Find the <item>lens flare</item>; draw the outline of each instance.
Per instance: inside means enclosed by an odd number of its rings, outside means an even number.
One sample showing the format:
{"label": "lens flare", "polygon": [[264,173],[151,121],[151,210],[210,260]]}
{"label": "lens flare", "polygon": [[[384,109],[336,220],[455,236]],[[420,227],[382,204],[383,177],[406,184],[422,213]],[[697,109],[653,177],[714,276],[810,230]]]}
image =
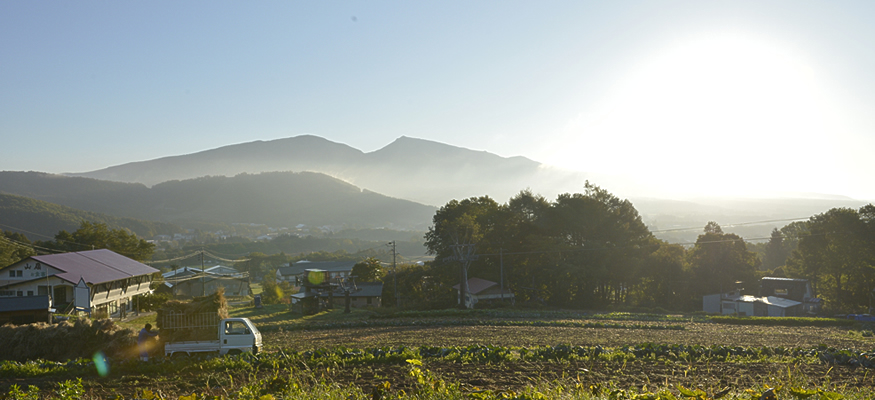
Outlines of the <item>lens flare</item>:
{"label": "lens flare", "polygon": [[93,361],[99,376],[104,377],[108,375],[109,371],[109,364],[103,352],[99,351],[93,355]]}

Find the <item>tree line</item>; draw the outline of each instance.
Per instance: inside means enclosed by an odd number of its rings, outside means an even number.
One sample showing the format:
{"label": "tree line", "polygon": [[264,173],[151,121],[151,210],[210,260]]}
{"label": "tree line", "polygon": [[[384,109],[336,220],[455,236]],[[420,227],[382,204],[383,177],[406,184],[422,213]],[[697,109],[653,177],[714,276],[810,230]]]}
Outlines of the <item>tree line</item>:
{"label": "tree line", "polygon": [[583,193],[564,194],[551,201],[524,190],[503,205],[486,196],[451,201],[437,211],[426,237],[426,246],[435,259],[429,268],[423,269],[421,282],[412,285],[427,285],[436,279],[448,286],[461,282],[460,263],[454,257],[454,248],[472,243],[480,257],[470,263],[469,275],[498,282],[504,277],[504,285],[515,294],[517,301],[569,308],[642,307],[690,311],[701,310],[702,296],[743,288],[747,294],[758,294],[760,277],[769,276],[809,279],[818,296],[825,300],[828,308],[835,311],[863,311],[868,308],[875,282],[875,209],[871,204],[858,210],[838,208],[774,230],[761,258],[739,235],[724,232],[717,222],[708,222],[693,245],[670,244],[653,236],[632,204],[588,182]]}
{"label": "tree line", "polygon": [[[425,236],[425,246],[435,260],[424,265],[400,266],[397,273],[380,270],[378,259],[387,259],[385,250],[371,249],[363,253],[329,252],[302,253],[298,255],[251,253],[235,267],[254,276],[270,276],[279,266],[304,258],[314,261],[357,259],[370,266],[368,276],[385,281],[384,304],[395,304],[394,289],[396,281],[402,304],[411,307],[432,308],[450,306],[456,302],[453,287],[461,281],[460,263],[453,258],[459,245],[473,245],[478,258],[470,263],[469,276],[500,282],[521,302],[573,308],[640,307],[685,311],[701,310],[702,296],[744,287],[748,294],[757,294],[762,275],[808,279],[830,312],[862,312],[875,305],[875,206],[869,204],[858,209],[836,208],[774,230],[768,243],[752,245],[738,235],[724,232],[717,222],[708,222],[694,244],[673,244],[657,239],[644,223],[632,203],[587,182],[583,193],[563,194],[552,201],[524,190],[502,205],[487,196],[450,201],[434,214],[432,224]],[[54,240],[31,242],[21,234],[0,231],[0,268],[37,253],[34,248],[44,252],[81,251],[104,247],[141,262],[150,261],[156,247],[125,229],[111,229],[104,223],[83,222],[75,232],[59,231]]]}

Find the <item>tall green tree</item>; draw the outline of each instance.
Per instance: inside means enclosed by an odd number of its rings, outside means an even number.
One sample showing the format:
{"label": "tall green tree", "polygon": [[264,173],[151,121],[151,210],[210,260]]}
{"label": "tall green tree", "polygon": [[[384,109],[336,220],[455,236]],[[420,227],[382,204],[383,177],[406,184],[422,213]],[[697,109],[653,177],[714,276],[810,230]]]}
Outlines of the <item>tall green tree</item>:
{"label": "tall green tree", "polygon": [[4,267],[23,259],[36,254],[36,253],[30,245],[31,244],[27,237],[19,233],[2,231],[0,234],[0,268]]}
{"label": "tall green tree", "polygon": [[695,299],[708,294],[725,292],[736,288],[736,282],[741,281],[748,288],[758,285],[755,272],[760,262],[756,254],[747,250],[744,240],[737,235],[723,232],[720,225],[712,221],[705,226],[704,233],[698,236],[696,243],[687,255],[691,276],[691,288],[690,293]]}
{"label": "tall green tree", "polygon": [[382,263],[377,259],[373,257],[369,257],[362,261],[355,264],[354,265],[351,271],[351,275],[355,276],[357,282],[375,282],[382,278],[384,274]]}
{"label": "tall green tree", "polygon": [[688,293],[690,285],[689,277],[684,268],[686,251],[682,245],[661,242],[659,248],[648,256],[642,269],[642,277],[643,281],[641,286],[639,304],[661,307],[672,310],[688,309],[702,304],[698,301],[690,303]]}
{"label": "tall green tree", "polygon": [[825,299],[827,306],[837,311],[865,311],[869,304],[871,292],[875,286],[875,263],[872,247],[875,243],[872,227],[872,205],[867,205],[858,210],[847,208],[834,208],[824,213],[813,216],[808,223],[808,231],[800,237],[798,247],[788,262],[788,269],[793,276],[809,279],[816,291],[817,295]]}
{"label": "tall green tree", "polygon": [[790,250],[784,240],[784,235],[776,228],[774,228],[771,233],[770,240],[765,246],[764,256],[762,260],[762,268],[769,270],[773,270],[785,264],[786,260],[790,253]]}

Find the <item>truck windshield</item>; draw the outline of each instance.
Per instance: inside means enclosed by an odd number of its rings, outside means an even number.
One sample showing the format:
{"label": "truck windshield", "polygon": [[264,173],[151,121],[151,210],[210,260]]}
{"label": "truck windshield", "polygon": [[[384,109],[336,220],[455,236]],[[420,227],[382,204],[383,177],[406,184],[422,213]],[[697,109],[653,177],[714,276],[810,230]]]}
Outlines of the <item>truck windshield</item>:
{"label": "truck windshield", "polygon": [[249,329],[246,324],[242,321],[227,321],[225,324],[225,335],[242,335],[251,333]]}

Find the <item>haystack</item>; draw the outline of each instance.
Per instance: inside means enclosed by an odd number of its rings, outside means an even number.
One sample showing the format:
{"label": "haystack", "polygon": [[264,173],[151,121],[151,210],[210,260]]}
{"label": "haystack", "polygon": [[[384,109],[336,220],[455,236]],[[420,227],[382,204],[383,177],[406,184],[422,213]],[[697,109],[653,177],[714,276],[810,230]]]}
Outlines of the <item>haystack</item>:
{"label": "haystack", "polygon": [[38,323],[26,325],[3,325],[0,329],[0,359],[7,360],[23,361],[40,359],[54,361],[63,361],[80,358],[91,358],[100,350],[108,357],[117,359],[129,357],[136,344],[136,335],[132,330],[119,327],[111,320],[92,320],[84,318],[71,323],[67,321],[57,324]]}
{"label": "haystack", "polygon": [[157,313],[157,326],[160,330],[160,338],[162,342],[175,341],[218,340],[218,325],[221,320],[229,317],[227,303],[224,294],[224,289],[220,288],[215,294],[201,297],[196,297],[186,302],[174,300],[168,301]]}

